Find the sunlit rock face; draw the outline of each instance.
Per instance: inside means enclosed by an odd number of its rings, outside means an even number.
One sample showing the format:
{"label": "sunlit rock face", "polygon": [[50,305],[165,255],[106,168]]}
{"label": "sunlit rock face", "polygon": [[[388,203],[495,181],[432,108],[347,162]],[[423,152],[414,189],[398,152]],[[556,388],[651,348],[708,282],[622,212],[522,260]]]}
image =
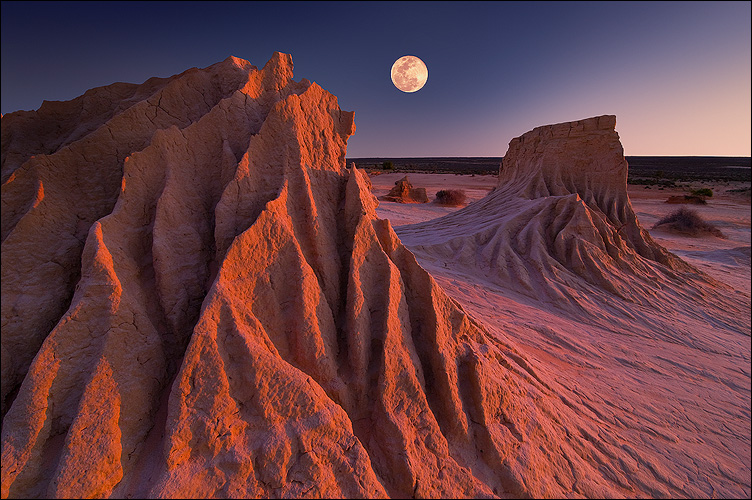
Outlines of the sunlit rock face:
{"label": "sunlit rock face", "polygon": [[[683,476],[665,473],[660,454],[625,438],[608,411],[593,413],[585,400],[561,393],[518,349],[476,322],[438,286],[386,222],[377,218],[367,175],[345,165],[346,142],[354,130],[353,113],[340,111],[335,97],[308,80],[294,81],[291,56],[277,53],[261,70],[238,58],[138,85],[120,84],[94,89],[68,103],[45,103],[39,111],[12,113],[2,117],[2,497],[560,497],[667,496],[685,488]],[[624,193],[598,187],[600,176],[566,174],[543,160],[529,181],[525,152],[497,192],[461,213],[477,214],[470,225],[453,227],[469,240],[484,232],[502,231],[494,244],[513,247],[521,265],[505,267],[524,289],[538,272],[577,286],[606,287],[572,248],[602,249],[625,274],[641,267],[661,266],[660,276],[696,272],[652,243],[639,228]],[[457,267],[477,265],[496,250],[476,245],[473,262],[451,234],[434,230],[461,257]],[[619,139],[609,155],[595,148],[623,176]],[[600,126],[596,130],[613,146],[613,125]],[[721,494],[746,490],[717,487]]]}
{"label": "sunlit rock face", "polygon": [[425,203],[429,202],[425,188],[415,188],[409,181],[408,176],[404,176],[403,178],[395,182],[395,186],[385,195],[378,198],[384,201],[388,201],[400,203]]}
{"label": "sunlit rock face", "polygon": [[515,349],[490,336],[441,290],[399,240],[387,221],[378,220],[366,175],[345,167],[346,140],[354,131],[353,113],[340,111],[336,98],[308,80],[293,81],[291,56],[278,53],[260,70],[238,58],[138,85],[120,84],[94,89],[67,103],[46,103],[39,111],[12,113],[2,117],[2,398],[2,497],[303,497],[559,495],[570,492],[603,496],[628,492],[582,458],[593,445],[582,439],[561,447],[576,423],[561,425],[567,411]]}

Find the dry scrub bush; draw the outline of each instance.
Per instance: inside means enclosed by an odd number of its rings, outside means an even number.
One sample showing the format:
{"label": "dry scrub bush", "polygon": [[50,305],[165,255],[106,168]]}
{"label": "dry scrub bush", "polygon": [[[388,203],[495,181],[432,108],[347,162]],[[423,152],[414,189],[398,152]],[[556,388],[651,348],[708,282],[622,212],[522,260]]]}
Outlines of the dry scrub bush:
{"label": "dry scrub bush", "polygon": [[703,205],[707,204],[706,200],[704,196],[688,195],[679,195],[677,196],[670,196],[666,201],[666,203],[675,204],[696,204]]}
{"label": "dry scrub bush", "polygon": [[437,192],[434,202],[441,205],[456,206],[465,204],[467,198],[464,190],[451,189],[453,190],[441,190]]}
{"label": "dry scrub bush", "polygon": [[669,214],[658,221],[653,227],[653,229],[665,224],[669,229],[694,236],[704,233],[708,233],[718,237],[724,237],[723,233],[714,225],[704,220],[696,211],[685,208],[682,208]]}

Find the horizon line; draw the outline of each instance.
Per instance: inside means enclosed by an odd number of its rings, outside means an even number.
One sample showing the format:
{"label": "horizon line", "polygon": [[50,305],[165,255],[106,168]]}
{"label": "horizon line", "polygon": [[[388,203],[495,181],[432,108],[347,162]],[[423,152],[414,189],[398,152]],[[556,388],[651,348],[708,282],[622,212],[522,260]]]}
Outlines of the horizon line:
{"label": "horizon line", "polygon": [[[435,159],[450,158],[476,158],[480,159],[484,158],[491,159],[500,159],[504,157],[504,155],[500,156],[364,156],[350,157],[346,156],[346,159],[382,159],[386,160],[398,158],[403,159],[420,159],[431,158]],[[633,154],[629,155],[624,155],[624,157],[653,157],[676,158],[737,158],[752,159],[752,156],[746,155],[648,155]]]}

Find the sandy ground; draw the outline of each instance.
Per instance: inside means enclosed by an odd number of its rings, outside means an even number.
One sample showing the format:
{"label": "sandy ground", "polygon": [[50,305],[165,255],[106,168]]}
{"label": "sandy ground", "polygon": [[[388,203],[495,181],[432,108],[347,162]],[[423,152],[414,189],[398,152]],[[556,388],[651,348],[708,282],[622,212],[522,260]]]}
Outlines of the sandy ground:
{"label": "sandy ground", "polygon": [[[490,283],[480,275],[471,276],[425,260],[417,259],[464,309],[483,324],[488,332],[518,348],[556,396],[569,402],[579,415],[599,430],[598,440],[613,446],[609,460],[637,459],[639,467],[648,467],[663,486],[651,489],[654,497],[744,497],[749,494],[751,481],[750,420],[751,405],[749,309],[720,319],[694,310],[691,302],[684,302],[686,310],[676,311],[661,303],[648,307],[633,306],[626,316],[612,313],[607,303],[587,317],[556,309],[558,305],[522,295]],[[750,198],[727,191],[744,186],[739,183],[697,184],[688,187],[710,187],[715,193],[706,206],[665,204],[667,197],[686,193],[685,189],[664,189],[629,186],[628,191],[637,219],[658,243],[730,288],[724,294],[735,294],[733,303],[750,305]],[[425,187],[430,200],[439,189],[464,189],[470,201],[482,199],[496,184],[496,177],[437,174],[408,174],[413,187]],[[684,236],[651,227],[663,216],[685,205],[722,230],[726,238]],[[391,221],[399,236],[399,226],[429,220],[460,209],[424,204],[403,204],[381,201],[376,214]],[[403,174],[393,173],[371,176],[375,196],[384,195]]]}
{"label": "sandy ground", "polygon": [[[663,188],[628,185],[628,192],[631,202],[641,224],[657,242],[672,252],[714,277],[749,295],[751,291],[750,260],[751,230],[750,198],[730,191],[750,184],[734,182],[693,182],[681,188]],[[426,174],[415,173],[407,175],[414,187],[425,187],[430,200],[434,200],[437,191],[444,189],[464,189],[469,202],[477,201],[487,195],[496,185],[496,176],[485,175]],[[686,207],[696,211],[707,221],[717,226],[724,233],[725,239],[712,236],[693,237],[671,233],[660,228],[651,229],[657,221],[681,207]],[[461,208],[438,206],[432,203],[422,204],[404,204],[381,201],[376,213],[382,218],[389,219],[393,227],[420,222],[443,216]],[[715,195],[705,205],[681,205],[664,203],[669,196],[687,194],[687,189],[710,187]],[[373,192],[377,197],[384,195],[393,187],[395,182],[407,174],[401,173],[388,173],[371,176]]]}

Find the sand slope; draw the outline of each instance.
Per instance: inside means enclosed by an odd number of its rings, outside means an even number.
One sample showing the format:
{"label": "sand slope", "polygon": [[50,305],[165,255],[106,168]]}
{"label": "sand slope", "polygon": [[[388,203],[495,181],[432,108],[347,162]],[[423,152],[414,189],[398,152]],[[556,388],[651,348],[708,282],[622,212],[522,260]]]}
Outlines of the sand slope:
{"label": "sand slope", "polygon": [[[512,141],[495,191],[463,209],[437,219],[396,227],[399,237],[444,288],[495,335],[518,346],[552,391],[593,425],[593,441],[599,443],[599,459],[614,473],[650,496],[744,496],[750,491],[750,314],[750,293],[723,283],[677,257],[656,242],[639,224],[626,191],[626,167],[611,116],[539,128]],[[739,260],[749,276],[749,230],[745,246],[706,253],[704,259]]]}

